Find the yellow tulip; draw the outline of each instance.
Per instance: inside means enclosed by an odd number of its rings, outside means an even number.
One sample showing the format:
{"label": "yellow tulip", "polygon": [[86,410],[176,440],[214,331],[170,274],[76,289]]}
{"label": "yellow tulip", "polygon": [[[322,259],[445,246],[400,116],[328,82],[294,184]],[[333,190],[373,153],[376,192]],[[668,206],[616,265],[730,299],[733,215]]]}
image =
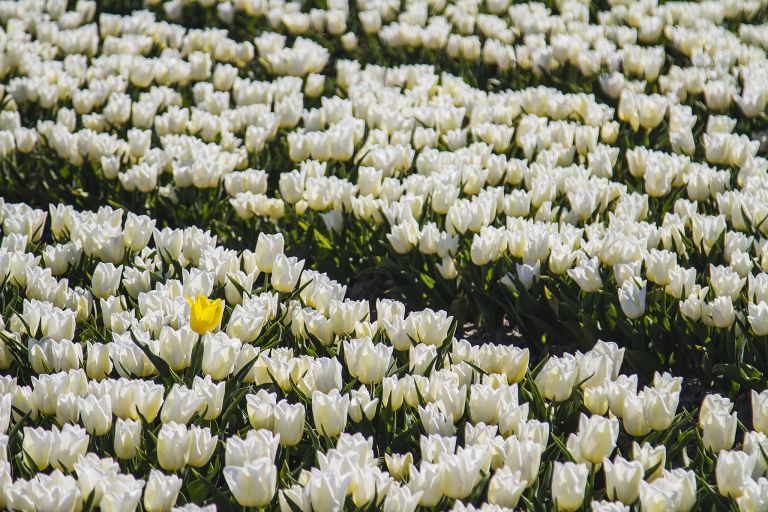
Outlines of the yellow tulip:
{"label": "yellow tulip", "polygon": [[186,297],[190,307],[190,325],[191,329],[201,335],[211,331],[218,326],[221,320],[223,312],[223,304],[220,298],[211,302],[207,297],[201,295],[194,299],[191,297]]}

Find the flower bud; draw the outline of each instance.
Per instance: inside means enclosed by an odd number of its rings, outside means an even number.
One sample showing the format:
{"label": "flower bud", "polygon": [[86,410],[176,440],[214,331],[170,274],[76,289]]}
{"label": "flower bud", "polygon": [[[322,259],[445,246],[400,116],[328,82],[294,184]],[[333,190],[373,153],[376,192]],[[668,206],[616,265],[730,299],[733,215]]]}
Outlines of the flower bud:
{"label": "flower bud", "polygon": [[643,392],[643,414],[648,425],[652,430],[659,431],[666,430],[672,423],[674,419],[679,401],[679,392],[672,392],[650,388],[646,388]]}
{"label": "flower bud", "polygon": [[636,319],[642,317],[645,312],[646,284],[645,281],[636,282],[631,279],[627,279],[621,286],[618,291],[619,300],[622,310],[627,317],[631,319]]}
{"label": "flower bud", "polygon": [[218,328],[222,318],[224,305],[220,298],[211,302],[205,295],[199,295],[195,298],[187,297],[187,302],[190,309],[190,316],[189,325],[192,330],[201,335],[212,331]]}
{"label": "flower bud", "polygon": [[520,481],[520,474],[513,472],[508,467],[504,467],[497,470],[489,481],[488,490],[488,501],[493,504],[511,509],[514,509],[517,505],[521,495],[527,485],[526,481]]}
{"label": "flower bud", "polygon": [[570,396],[576,381],[578,374],[578,368],[574,359],[552,357],[548,359],[541,370],[537,375],[535,379],[536,384],[544,398],[557,402],[561,402],[565,400]]}
{"label": "flower bud", "polygon": [[337,389],[332,389],[328,395],[319,391],[314,391],[312,395],[312,409],[315,426],[320,434],[332,437],[338,436],[346,427],[348,411],[350,400],[348,395],[341,395]]}
{"label": "flower bud", "polygon": [[271,285],[279,292],[291,293],[295,288],[305,263],[305,260],[299,260],[295,257],[287,257],[281,253],[275,256],[272,268]]}
{"label": "flower bud", "polygon": [[24,427],[23,434],[22,448],[24,455],[24,461],[26,466],[35,471],[44,470],[49,466],[53,449],[53,444],[55,440],[52,432],[47,430],[42,427],[35,428],[29,427]]}
{"label": "flower bud", "polygon": [[291,404],[284,400],[282,400],[274,406],[274,414],[273,412],[274,423],[273,430],[279,437],[280,443],[286,446],[293,446],[299,443],[303,437],[306,411],[302,403]]}
{"label": "flower bud", "polygon": [[579,422],[579,450],[583,459],[593,464],[598,464],[611,455],[616,446],[619,430],[619,421],[615,418],[610,419],[599,416],[594,416],[588,417],[584,414],[581,414]]}
{"label": "flower bud", "polygon": [[576,511],[581,505],[584,499],[587,478],[589,473],[589,470],[586,464],[578,464],[571,462],[555,462],[552,478],[551,489],[553,500],[559,510],[566,512]]}
{"label": "flower bud", "polygon": [[681,489],[676,489],[659,479],[653,483],[649,483],[644,481],[640,483],[640,503],[642,511],[656,512],[677,511],[681,497]]}
{"label": "flower bud", "polygon": [[717,457],[716,468],[715,472],[718,489],[721,495],[735,499],[742,495],[747,481],[751,479],[752,472],[756,462],[755,454],[750,454],[740,451],[721,451]]}
{"label": "flower bud", "polygon": [[337,470],[323,471],[313,468],[306,486],[309,490],[310,501],[312,510],[322,510],[332,512],[339,512],[343,507],[348,490],[352,480],[352,473],[341,473]]}
{"label": "flower bud", "polygon": [[208,463],[216,447],[218,436],[212,436],[209,427],[202,428],[197,426],[193,426],[189,428],[190,447],[187,462],[190,466],[197,467],[203,467]]}
{"label": "flower bud", "polygon": [[205,334],[202,339],[203,348],[202,369],[203,374],[210,377],[215,380],[223,380],[234,371],[236,360],[242,345],[239,339],[235,338],[231,338],[225,333],[220,332],[213,334]]}
{"label": "flower bud", "polygon": [[136,456],[139,447],[141,443],[142,435],[142,425],[140,420],[126,420],[118,418],[115,424],[114,443],[115,454],[117,458],[124,460],[130,459]]}
{"label": "flower bud", "polygon": [[110,357],[107,344],[95,343],[87,342],[86,373],[89,379],[98,381],[104,379],[112,371],[113,367],[112,361]]}
{"label": "flower bud", "polygon": [[186,425],[173,422],[163,424],[157,438],[157,456],[159,465],[164,469],[168,471],[178,471],[186,465],[189,456],[192,440],[187,429]]}
{"label": "flower bud", "polygon": [[246,507],[262,507],[268,505],[272,500],[276,489],[277,475],[277,469],[270,459],[260,458],[241,466],[225,466],[223,473],[228,486],[239,505]]}
{"label": "flower bud", "polygon": [[606,484],[606,494],[608,498],[618,500],[627,505],[631,505],[638,499],[640,491],[640,484],[643,480],[645,471],[642,464],[638,461],[629,461],[617,456],[612,463],[607,458],[604,462],[604,468]]}
{"label": "flower bud", "polygon": [[768,434],[768,389],[758,393],[752,389],[751,396],[753,427],[755,430],[764,434]]}
{"label": "flower bud", "polygon": [[93,395],[90,395],[85,398],[81,398],[79,401],[81,420],[83,425],[89,434],[97,436],[102,436],[106,434],[111,430],[112,424],[112,414],[111,399],[108,394],[100,399]]}
{"label": "flower bud", "polygon": [[171,510],[175,504],[182,485],[182,480],[176,475],[166,475],[156,469],[152,469],[144,491],[144,509],[148,512],[166,512]]}
{"label": "flower bud", "polygon": [[413,456],[411,453],[403,454],[387,454],[385,456],[385,463],[388,471],[393,478],[401,481],[405,480],[410,470],[410,468],[413,462]]}
{"label": "flower bud", "polygon": [[641,462],[646,473],[654,468],[654,472],[647,477],[648,481],[652,481],[661,475],[666,463],[666,449],[664,445],[653,447],[648,443],[644,443],[641,447],[638,443],[633,442],[632,456],[634,460]]}
{"label": "flower bud", "polygon": [[737,425],[737,413],[729,414],[727,410],[720,409],[711,412],[704,418],[702,435],[704,447],[712,450],[716,453],[732,448],[734,443]]}
{"label": "flower bud", "polygon": [[120,283],[123,267],[108,263],[99,262],[94,271],[92,279],[92,292],[94,297],[104,299],[116,295]]}

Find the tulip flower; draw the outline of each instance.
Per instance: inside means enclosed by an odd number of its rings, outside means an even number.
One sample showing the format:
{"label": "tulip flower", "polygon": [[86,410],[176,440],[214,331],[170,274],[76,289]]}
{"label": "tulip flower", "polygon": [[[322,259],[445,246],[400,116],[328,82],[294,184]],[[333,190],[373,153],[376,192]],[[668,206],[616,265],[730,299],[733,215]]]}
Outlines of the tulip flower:
{"label": "tulip flower", "polygon": [[84,428],[70,424],[65,424],[60,431],[55,427],[51,430],[50,435],[52,442],[52,447],[50,459],[50,463],[53,468],[60,470],[72,471],[75,463],[83,456],[87,453],[89,440],[89,436]]}
{"label": "tulip flower", "polygon": [[358,390],[350,390],[350,404],[349,413],[350,419],[356,423],[361,422],[364,417],[371,421],[374,419],[379,402],[379,398],[371,399],[369,392],[365,386],[361,386]]}
{"label": "tulip flower", "polygon": [[618,290],[620,303],[622,310],[627,317],[631,319],[636,319],[642,317],[645,312],[646,290],[646,285],[645,281],[635,282],[631,280],[626,280]]}
{"label": "tulip flower", "polygon": [[599,272],[598,263],[598,259],[595,257],[586,260],[575,268],[567,270],[568,275],[575,281],[584,292],[593,293],[601,289],[603,285],[603,282]]}
{"label": "tulip flower", "polygon": [[294,446],[300,442],[304,433],[304,427],[306,411],[302,403],[291,404],[284,400],[275,405],[273,411],[274,424],[273,428],[275,433],[279,436],[280,443],[285,446]]}
{"label": "tulip flower", "polygon": [[696,504],[697,500],[697,486],[695,472],[679,468],[671,471],[663,470],[661,479],[666,482],[672,487],[680,490],[680,501],[677,508],[678,512],[690,512]]}
{"label": "tulip flower", "polygon": [[296,286],[305,263],[305,260],[299,260],[295,257],[286,257],[283,253],[279,253],[275,256],[272,268],[272,273],[270,281],[275,290],[286,293],[292,292]]}
{"label": "tulip flower", "polygon": [[616,446],[619,430],[619,421],[615,418],[610,419],[599,416],[594,416],[588,417],[582,413],[579,422],[579,451],[584,460],[593,464],[598,464],[611,455]]}
{"label": "tulip flower", "polygon": [[604,467],[606,483],[606,493],[609,498],[618,500],[627,505],[631,505],[638,499],[640,491],[640,484],[644,476],[645,470],[642,464],[638,461],[628,461],[618,456],[613,460],[613,464],[608,458],[604,462]]}
{"label": "tulip flower", "polygon": [[609,383],[611,381],[606,381],[606,384],[598,386],[588,387],[584,389],[584,406],[593,414],[602,416],[608,411],[609,405],[608,395]]}
{"label": "tulip flower", "polygon": [[328,395],[319,391],[314,391],[312,395],[312,411],[316,429],[322,435],[333,437],[337,436],[343,431],[346,426],[348,415],[348,411],[350,400],[348,395],[341,395],[338,390],[334,389]]}
{"label": "tulip flower", "polygon": [[23,445],[25,464],[33,470],[43,470],[49,466],[53,449],[54,437],[51,432],[41,427],[36,428],[24,427],[23,434]]}
{"label": "tulip flower", "polygon": [[468,497],[473,488],[480,469],[480,459],[470,455],[465,452],[455,455],[447,454],[442,457],[440,461],[442,494],[450,498],[457,499],[462,499]]}
{"label": "tulip flower", "polygon": [[203,374],[210,377],[215,380],[223,380],[234,371],[237,357],[242,345],[241,341],[236,338],[230,338],[225,332],[217,332],[204,335],[200,342],[203,346],[202,371]]}
{"label": "tulip flower", "polygon": [[412,492],[408,487],[402,486],[391,486],[388,491],[384,501],[382,510],[385,512],[414,512],[422,495],[422,492]]}
{"label": "tulip flower", "polygon": [[488,490],[488,501],[493,504],[513,509],[517,506],[519,499],[527,485],[525,480],[520,481],[520,473],[517,473],[505,467],[498,470],[489,481]]}
{"label": "tulip flower", "polygon": [[586,464],[578,464],[571,462],[555,462],[552,478],[551,487],[552,496],[558,510],[565,512],[571,512],[577,510],[581,505],[584,499],[587,478],[589,474],[589,470]]}
{"label": "tulip flower", "polygon": [[165,475],[160,471],[152,469],[144,493],[144,507],[147,512],[163,512],[171,510],[175,504],[182,485],[182,480],[176,475]]}
{"label": "tulip flower", "polygon": [[759,336],[763,336],[768,334],[768,303],[761,301],[757,304],[751,303],[748,304],[748,321],[754,333]]}
{"label": "tulip flower", "polygon": [[[608,402],[611,413],[621,419],[624,415],[624,408],[625,400],[628,395],[631,397],[637,395],[637,375],[628,376],[624,375],[619,375],[617,379],[606,383],[608,390]],[[641,407],[638,414],[642,415]]]}
{"label": "tulip flower", "polygon": [[92,279],[92,289],[93,295],[97,298],[105,298],[116,295],[122,274],[123,266],[116,266],[111,263],[106,263],[100,262],[94,271]]}
{"label": "tulip flower", "polygon": [[722,409],[718,409],[707,414],[703,421],[702,432],[703,443],[705,448],[710,449],[717,453],[722,451],[731,449],[734,443],[737,426],[737,417],[736,413],[729,414],[728,410]]}
{"label": "tulip flower", "polygon": [[658,431],[662,431],[668,428],[673,422],[679,402],[679,392],[674,392],[652,388],[645,388],[643,391],[643,413],[648,426],[653,430]]}
{"label": "tulip flower", "polygon": [[187,463],[191,466],[196,467],[202,467],[207,464],[214,452],[218,440],[218,436],[212,436],[209,427],[202,428],[197,426],[192,426],[189,430],[189,450],[187,459]]}
{"label": "tulip flower", "polygon": [[137,453],[138,448],[141,444],[142,423],[137,420],[125,420],[118,418],[115,424],[114,443],[115,454],[117,458],[125,460],[133,458]]}
{"label": "tulip flower", "polygon": [[603,500],[604,501],[592,501],[590,505],[590,512],[630,512],[630,507],[619,502]]}
{"label": "tulip flower", "polygon": [[655,447],[646,442],[642,446],[633,441],[632,456],[633,460],[639,461],[643,465],[645,473],[655,468],[654,472],[647,477],[647,481],[652,481],[660,476],[666,464],[666,448],[663,444]]}
{"label": "tulip flower", "polygon": [[722,410],[728,413],[732,411],[733,405],[729,399],[718,394],[710,394],[705,396],[699,409],[699,427],[703,428],[707,417],[711,414]]}
{"label": "tulip flower", "polygon": [[341,473],[337,470],[323,471],[313,468],[310,475],[308,484],[311,506],[312,510],[321,510],[331,512],[337,512],[342,509],[352,478],[351,473]]}
{"label": "tulip flower", "polygon": [[225,466],[223,473],[228,486],[238,503],[244,507],[261,507],[270,503],[276,490],[277,468],[268,458],[260,458],[241,466]]}
{"label": "tulip flower", "polygon": [[157,456],[159,465],[164,469],[171,471],[177,471],[186,465],[189,457],[191,447],[192,439],[185,425],[172,422],[163,424],[157,437]]}
{"label": "tulip flower", "polygon": [[682,491],[670,485],[667,485],[660,479],[650,483],[644,481],[640,482],[640,498],[641,508],[643,511],[656,512],[677,511],[680,503]]}
{"label": "tulip flower", "polygon": [[192,330],[201,335],[209,332],[218,327],[221,321],[223,312],[223,304],[220,298],[211,302],[207,297],[200,295],[195,298],[187,297],[187,301],[190,307],[190,326]]}
{"label": "tulip flower", "polygon": [[751,399],[753,423],[753,428],[757,431],[768,435],[768,389],[759,393],[753,390],[751,392]]}
{"label": "tulip flower", "polygon": [[751,480],[751,475],[756,462],[756,453],[751,454],[741,451],[721,451],[717,458],[715,474],[717,483],[718,490],[721,495],[736,499],[742,495],[747,481]]}
{"label": "tulip flower", "polygon": [[768,479],[762,477],[756,480],[747,480],[743,488],[743,492],[741,496],[737,498],[736,502],[740,512],[747,512],[761,510],[765,509],[766,505],[766,496],[768,496]]}
{"label": "tulip flower", "polygon": [[557,402],[564,401],[570,396],[578,376],[578,368],[573,359],[552,357],[545,362],[543,369],[536,375],[535,382],[544,398]]}
{"label": "tulip flower", "polygon": [[408,474],[413,461],[413,453],[401,454],[386,454],[385,456],[385,462],[387,470],[393,478],[403,481]]}
{"label": "tulip flower", "polygon": [[105,435],[110,431],[112,424],[112,409],[110,395],[98,400],[95,396],[91,395],[83,399],[79,399],[79,405],[82,422],[89,434],[99,436]]}

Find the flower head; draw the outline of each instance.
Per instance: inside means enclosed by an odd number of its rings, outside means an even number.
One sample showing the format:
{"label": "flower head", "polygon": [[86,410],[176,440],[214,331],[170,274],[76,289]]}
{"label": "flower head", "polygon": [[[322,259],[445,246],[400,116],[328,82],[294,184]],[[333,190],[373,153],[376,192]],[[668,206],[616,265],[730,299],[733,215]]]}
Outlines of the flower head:
{"label": "flower head", "polygon": [[218,326],[221,320],[223,312],[223,304],[220,298],[212,301],[202,295],[198,295],[194,300],[191,296],[186,298],[190,306],[190,328],[201,335],[211,331]]}

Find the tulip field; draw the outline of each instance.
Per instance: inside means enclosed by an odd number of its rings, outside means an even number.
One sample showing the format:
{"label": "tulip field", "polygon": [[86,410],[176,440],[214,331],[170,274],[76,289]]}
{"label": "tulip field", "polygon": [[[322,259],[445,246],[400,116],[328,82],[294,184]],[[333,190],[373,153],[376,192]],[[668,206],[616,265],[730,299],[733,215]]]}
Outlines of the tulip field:
{"label": "tulip field", "polygon": [[768,0],[405,0],[0,0],[0,509],[37,512],[146,511],[414,512],[421,511],[768,512]]}

